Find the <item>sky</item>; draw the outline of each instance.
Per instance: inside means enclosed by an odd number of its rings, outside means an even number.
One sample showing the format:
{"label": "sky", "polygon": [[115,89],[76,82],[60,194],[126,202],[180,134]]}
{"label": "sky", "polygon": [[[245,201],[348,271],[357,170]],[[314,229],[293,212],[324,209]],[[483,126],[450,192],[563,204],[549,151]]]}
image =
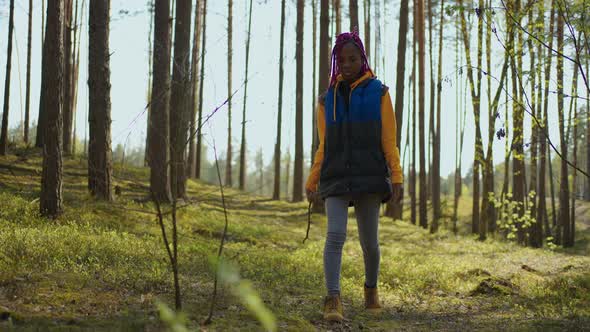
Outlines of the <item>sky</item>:
{"label": "sky", "polygon": [[[110,65],[111,72],[112,132],[113,147],[120,143],[130,147],[142,146],[145,142],[149,60],[148,56],[149,16],[146,0],[111,0]],[[280,24],[280,0],[254,0],[251,47],[246,104],[246,138],[249,156],[253,158],[256,151],[262,149],[266,163],[271,162],[276,136]],[[441,103],[441,176],[454,172],[457,113],[458,102],[467,105],[466,117],[465,144],[462,156],[463,174],[470,168],[473,158],[474,121],[470,95],[466,81],[466,62],[463,55],[459,60],[455,55],[455,18],[447,19],[444,31],[443,72]],[[207,115],[227,99],[227,0],[208,1],[203,113]],[[15,128],[24,118],[28,0],[15,0],[15,26],[12,62],[9,125]],[[235,151],[239,151],[244,95],[245,42],[247,31],[247,0],[234,0],[233,17],[233,90],[237,92],[232,100],[232,140]],[[284,52],[285,77],[283,97],[283,151],[289,150],[293,155],[295,142],[295,40],[296,14],[295,1],[287,1]],[[395,99],[395,71],[397,58],[399,1],[374,2],[378,3],[381,23],[381,59],[376,70],[377,77],[390,87],[390,93]],[[303,106],[305,165],[309,165],[309,152],[311,144],[314,109],[312,77],[313,69],[311,1],[306,1],[304,41],[304,81]],[[34,0],[31,93],[31,120],[35,123],[38,114],[41,71],[41,0]],[[87,129],[88,91],[87,80],[87,7],[82,24],[81,43],[82,47],[76,121],[77,137],[83,138]],[[204,131],[209,160],[213,160],[212,143],[222,155],[227,145],[228,109],[225,105],[213,118]],[[8,29],[8,0],[0,0],[0,94],[5,94],[6,48]],[[504,42],[503,14],[494,16],[499,38],[492,36],[492,77],[500,78],[504,50],[499,42]],[[407,48],[404,122],[397,127],[403,131],[400,151],[403,158],[408,115],[409,87],[408,77],[411,71],[411,43]],[[556,98],[553,94],[549,106],[550,137],[558,145]],[[496,163],[504,160],[504,140],[494,143],[494,159]],[[487,114],[487,83],[484,75],[483,89],[482,115]],[[566,88],[569,94],[572,64],[566,61]],[[427,66],[426,77],[426,112],[429,108],[429,88],[430,72]],[[531,116],[525,115],[525,143],[530,135]],[[487,118],[483,115],[481,123],[484,137],[484,149],[487,145]],[[377,16],[372,21],[372,45],[376,45],[375,38]],[[348,27],[347,7],[344,3],[343,28]],[[549,90],[556,91],[555,71]],[[503,126],[504,115],[495,124],[496,130]],[[359,9],[359,21],[364,22],[362,3]],[[435,37],[433,53],[436,61],[438,46]],[[465,90],[460,94],[466,98],[456,98],[461,85]],[[492,78],[492,95],[498,83]],[[474,24],[472,48],[476,46]],[[409,160],[409,150],[404,156]],[[364,36],[363,26],[359,33]],[[500,109],[504,114],[504,103]],[[253,170],[253,163],[247,166]],[[411,29],[408,38],[411,42]]]}

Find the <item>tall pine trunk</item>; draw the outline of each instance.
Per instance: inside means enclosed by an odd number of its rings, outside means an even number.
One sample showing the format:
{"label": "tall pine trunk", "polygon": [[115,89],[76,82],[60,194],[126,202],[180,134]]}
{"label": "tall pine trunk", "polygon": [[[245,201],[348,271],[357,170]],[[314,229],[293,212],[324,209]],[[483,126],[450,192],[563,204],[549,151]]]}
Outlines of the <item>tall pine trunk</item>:
{"label": "tall pine trunk", "polygon": [[109,27],[110,0],[90,0],[89,21],[89,65],[88,69],[89,103],[89,153],[88,166],[89,172],[88,184],[91,194],[101,199],[109,201],[113,199],[111,179],[112,173],[111,146],[111,106],[110,93],[111,87],[110,80]]}
{"label": "tall pine trunk", "polygon": [[[479,203],[480,199],[480,181],[479,177],[480,169],[480,164],[483,157],[482,138],[480,123],[481,95],[481,84],[482,72],[478,69],[477,76],[477,82],[474,82],[471,58],[469,37],[466,25],[465,13],[461,11],[461,16],[460,20],[463,44],[464,43],[467,66],[467,73],[471,94],[473,108],[475,127],[475,150],[473,168],[473,194],[472,217],[472,233],[476,234],[479,233],[480,213]],[[478,17],[478,34],[477,68],[481,68],[482,58],[482,52],[483,18]],[[459,5],[463,6],[463,0],[459,0]],[[480,0],[480,7],[483,7],[482,0]]]}
{"label": "tall pine trunk", "polygon": [[424,17],[424,0],[416,0],[417,10],[417,16],[418,42],[418,98],[419,102],[418,111],[419,126],[418,130],[419,138],[419,160],[420,164],[419,179],[419,222],[421,227],[426,228],[428,227],[427,213],[427,195],[425,153],[426,144],[425,137],[425,128],[424,124],[425,108],[425,30],[424,26],[425,22]]}
{"label": "tall pine trunk", "polygon": [[200,83],[199,76],[199,57],[201,33],[202,30],[201,17],[201,0],[197,0],[195,4],[195,13],[193,29],[193,42],[191,55],[190,94],[190,98],[188,110],[190,114],[189,145],[189,149],[187,167],[188,177],[192,178],[196,177],[195,137],[197,109],[198,95],[197,89]]}
{"label": "tall pine trunk", "polygon": [[335,23],[336,35],[340,34],[341,32],[341,28],[342,24],[341,23],[342,19],[342,15],[341,0],[332,0],[333,11],[335,18]]}
{"label": "tall pine trunk", "polygon": [[[401,0],[400,9],[400,22],[398,36],[397,60],[396,83],[395,108],[396,121],[397,125],[400,129],[397,133],[396,142],[397,146],[401,146],[401,129],[403,126],[403,103],[405,87],[405,70],[408,26],[409,0]],[[396,202],[391,202],[387,204],[387,208],[386,215],[387,215],[395,219],[402,219],[403,205],[403,200],[399,204]]]}
{"label": "tall pine trunk", "polygon": [[414,0],[413,11],[413,35],[412,58],[412,72],[411,76],[412,86],[412,146],[411,150],[412,158],[411,156],[410,180],[409,190],[411,203],[411,223],[415,225],[417,224],[417,197],[416,174],[416,152],[417,148],[416,129],[416,121],[417,109],[416,105],[417,97],[417,92],[416,85],[417,77],[416,73],[417,57],[418,27],[417,0]]}
{"label": "tall pine trunk", "polygon": [[[284,41],[285,19],[285,9],[286,5],[285,0],[281,0],[281,23],[279,61],[279,80],[278,95],[277,132],[274,154],[274,176],[273,197],[274,201],[280,199],[281,152],[282,120],[283,82],[284,80],[284,67],[283,69],[284,60],[283,56],[284,50]],[[325,4],[327,8],[327,0],[322,0],[322,16]],[[321,69],[321,59],[320,61],[320,71]],[[327,26],[325,28],[327,31]]]}
{"label": "tall pine trunk", "polygon": [[229,0],[228,4],[227,47],[228,51],[227,56],[227,96],[228,101],[227,105],[228,109],[228,133],[226,155],[226,167],[225,184],[230,187],[234,185],[232,180],[233,176],[232,165],[233,161],[232,140],[232,102],[231,98],[232,92],[232,68],[233,52],[232,45],[233,37],[232,39],[233,29],[233,16],[232,12],[233,6],[233,0]]}
{"label": "tall pine trunk", "polygon": [[438,231],[439,221],[441,214],[441,204],[440,181],[440,154],[441,150],[440,141],[441,127],[440,123],[441,119],[441,105],[442,83],[442,66],[443,60],[442,56],[443,42],[444,12],[444,0],[441,0],[440,15],[439,38],[438,61],[437,98],[436,105],[436,126],[434,136],[433,158],[432,193],[433,215],[433,219],[430,230],[433,233]]}
{"label": "tall pine trunk", "polygon": [[28,26],[27,48],[26,83],[25,111],[24,134],[24,142],[27,146],[29,143],[29,139],[30,105],[30,98],[31,60],[32,34],[32,23],[33,1],[29,0]]}
{"label": "tall pine trunk", "polygon": [[195,170],[195,178],[200,179],[201,177],[202,151],[202,125],[203,103],[204,74],[205,63],[206,37],[206,30],[207,4],[207,0],[203,0],[202,25],[202,34],[200,63],[199,94],[199,105],[198,109],[197,130],[197,136]]}
{"label": "tall pine trunk", "polygon": [[370,59],[371,49],[371,18],[372,20],[371,13],[371,0],[364,0],[364,16],[365,20],[364,29],[364,43],[366,54],[367,59]]}
{"label": "tall pine trunk", "polygon": [[65,7],[64,40],[65,69],[64,86],[63,122],[63,151],[64,155],[71,155],[72,151],[72,127],[73,121],[72,98],[72,74],[73,64],[72,41],[73,0],[65,0]]}
{"label": "tall pine trunk", "polygon": [[[317,44],[317,0],[312,0],[312,64],[312,102],[311,109],[314,110],[316,109],[317,101]],[[317,133],[317,119],[314,111],[314,116],[312,116],[312,142],[311,151],[310,166],[312,166],[314,161],[314,157],[319,145],[319,141]]]}
{"label": "tall pine trunk", "polygon": [[171,186],[173,198],[182,198],[186,196],[186,159],[185,154],[187,138],[189,112],[188,108],[189,104],[190,90],[189,77],[190,69],[190,38],[191,32],[190,28],[192,0],[178,0],[176,4],[174,42],[174,53],[172,71],[170,110]]}
{"label": "tall pine trunk", "polygon": [[42,215],[55,218],[63,212],[62,197],[62,152],[61,148],[62,132],[62,123],[61,114],[63,99],[64,62],[63,41],[63,16],[64,7],[63,0],[48,1],[47,12],[47,20],[45,36],[46,40],[43,45],[42,74],[42,86],[49,86],[53,87],[52,93],[46,95],[41,106],[46,115],[47,126],[44,132],[43,161],[40,199],[40,211]]}
{"label": "tall pine trunk", "polygon": [[304,0],[297,0],[297,12],[296,35],[296,49],[295,53],[296,63],[296,104],[295,143],[294,173],[293,184],[293,201],[298,202],[303,200],[303,97],[303,51],[304,15]]}
{"label": "tall pine trunk", "polygon": [[150,108],[149,127],[150,147],[150,189],[152,193],[158,201],[167,202],[171,201],[171,195],[169,169],[169,159],[170,155],[169,146],[170,128],[169,124],[170,80],[170,53],[168,52],[170,45],[170,28],[169,24],[170,14],[170,0],[155,0],[154,16],[153,75]]}
{"label": "tall pine trunk", "polygon": [[[540,158],[539,165],[538,190],[537,197],[538,197],[537,224],[541,225],[545,228],[544,237],[550,237],[552,233],[547,216],[546,178],[546,172],[548,160],[547,156],[548,152],[547,140],[546,136],[548,132],[548,120],[547,122],[549,91],[549,86],[551,70],[553,39],[555,16],[555,12],[554,8],[555,0],[551,2],[549,33],[545,34],[544,21],[542,17],[544,10],[543,2],[539,2],[539,20],[544,23],[539,25],[539,35],[547,35],[549,39],[546,60],[545,58],[544,79],[543,112],[539,111],[541,118],[542,127],[538,130],[544,132],[539,143]],[[542,51],[541,46],[538,46],[539,55],[541,60]],[[551,189],[552,187],[552,179],[551,181]]]}
{"label": "tall pine trunk", "polygon": [[7,61],[6,68],[4,100],[3,109],[2,123],[0,135],[0,155],[6,155],[8,143],[8,126],[9,104],[10,97],[11,69],[12,46],[14,25],[14,0],[10,0],[9,15],[9,20],[7,54]]}
{"label": "tall pine trunk", "polygon": [[244,97],[243,104],[241,136],[240,159],[239,182],[239,188],[243,191],[245,188],[246,162],[246,126],[245,128],[246,120],[246,102],[247,98],[248,76],[248,70],[250,50],[251,22],[252,24],[252,7],[254,1],[250,0],[249,9],[248,27],[248,31],[246,45],[245,76]]}
{"label": "tall pine trunk", "polygon": [[[560,159],[560,182],[559,205],[559,215],[557,236],[563,234],[562,243],[564,247],[569,247],[573,246],[570,235],[570,228],[569,193],[568,166],[566,160],[568,153],[568,139],[565,133],[565,125],[563,87],[564,77],[563,66],[563,57],[559,56],[557,59],[557,88],[558,98],[557,103],[558,121],[560,137],[560,145],[562,156]],[[557,47],[559,51],[563,53],[564,45],[564,28],[563,9],[558,4],[557,27]]]}
{"label": "tall pine trunk", "polygon": [[148,76],[147,89],[148,89],[146,98],[147,100],[147,118],[146,139],[144,159],[144,166],[149,167],[150,165],[150,135],[151,131],[150,129],[151,121],[150,119],[152,111],[151,110],[152,87],[153,73],[152,66],[153,68],[153,37],[154,15],[154,0],[150,0],[147,4],[148,9],[147,10],[150,16],[148,35]]}
{"label": "tall pine trunk", "polygon": [[354,28],[359,28],[358,11],[358,0],[349,0],[349,6],[350,26],[350,31],[354,31]]}
{"label": "tall pine trunk", "polygon": [[[572,161],[574,165],[578,165],[577,147],[578,139],[578,122],[577,98],[572,98],[570,101],[570,118],[569,125],[571,129],[573,126],[573,132],[571,137],[573,141],[572,154]],[[572,184],[570,222],[570,233],[569,240],[572,247],[575,242],[575,219],[576,215],[575,206],[577,190],[577,171],[573,170],[572,173]],[[574,64],[574,74],[572,84],[572,96],[576,96],[577,94],[578,66]],[[573,120],[571,117],[573,107]],[[570,137],[568,133],[567,137]]]}

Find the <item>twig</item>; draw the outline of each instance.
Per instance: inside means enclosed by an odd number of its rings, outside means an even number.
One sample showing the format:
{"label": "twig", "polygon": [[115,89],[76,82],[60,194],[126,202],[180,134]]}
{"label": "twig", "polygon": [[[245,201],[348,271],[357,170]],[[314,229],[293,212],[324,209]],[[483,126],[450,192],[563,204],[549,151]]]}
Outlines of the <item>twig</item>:
{"label": "twig", "polygon": [[214,286],[209,314],[204,323],[206,325],[210,324],[212,321],[213,312],[216,300],[218,280],[219,264],[219,260],[221,256],[227,232],[228,226],[228,219],[224,193],[223,188],[218,160],[217,152],[215,142],[213,138],[213,145],[215,160],[216,169],[219,182],[220,189],[223,208],[224,212],[225,222],[224,228],[218,252],[217,258],[218,258],[214,280]]}
{"label": "twig", "polygon": [[309,234],[311,223],[311,217],[312,211],[311,209],[312,205],[312,201],[310,201],[308,207],[308,222],[306,234],[305,238],[303,240],[303,244],[309,238]]}

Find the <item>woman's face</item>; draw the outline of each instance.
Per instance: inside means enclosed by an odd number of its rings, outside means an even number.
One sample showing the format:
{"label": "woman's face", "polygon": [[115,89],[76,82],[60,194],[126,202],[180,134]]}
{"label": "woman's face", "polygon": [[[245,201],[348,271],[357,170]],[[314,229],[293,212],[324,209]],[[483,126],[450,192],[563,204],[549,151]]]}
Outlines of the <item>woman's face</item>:
{"label": "woman's face", "polygon": [[338,66],[343,79],[349,82],[353,82],[360,76],[360,72],[362,67],[362,59],[361,54],[359,49],[356,45],[351,42],[345,44],[341,50],[337,60],[338,60]]}

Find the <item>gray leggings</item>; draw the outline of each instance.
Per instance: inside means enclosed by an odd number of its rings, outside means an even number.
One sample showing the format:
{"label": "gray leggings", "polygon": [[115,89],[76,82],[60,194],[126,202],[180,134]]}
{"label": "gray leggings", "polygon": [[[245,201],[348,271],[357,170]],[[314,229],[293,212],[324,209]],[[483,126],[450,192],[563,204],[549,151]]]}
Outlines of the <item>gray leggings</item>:
{"label": "gray leggings", "polygon": [[346,236],[349,202],[353,201],[358,228],[360,243],[363,251],[365,270],[365,284],[369,287],[376,287],[379,270],[380,252],[378,238],[378,229],[379,211],[382,195],[372,194],[366,194],[357,197],[343,196],[329,197],[325,199],[325,204],[328,222],[327,236],[324,251],[324,270],[326,282],[326,287],[329,295],[340,294],[340,275],[341,269],[342,251]]}

